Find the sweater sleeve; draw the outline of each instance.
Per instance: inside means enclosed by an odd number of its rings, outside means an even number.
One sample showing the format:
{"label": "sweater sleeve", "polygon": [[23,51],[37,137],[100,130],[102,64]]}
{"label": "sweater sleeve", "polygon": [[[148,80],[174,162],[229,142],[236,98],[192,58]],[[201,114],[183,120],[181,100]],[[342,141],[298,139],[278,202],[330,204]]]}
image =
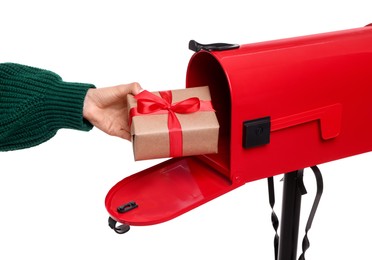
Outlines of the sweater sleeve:
{"label": "sweater sleeve", "polygon": [[59,129],[64,128],[86,131],[92,130],[92,125],[88,121],[84,119],[82,113],[85,95],[89,88],[94,88],[94,85],[82,83],[64,82],[60,76],[50,71],[14,63],[0,63],[0,151],[7,151],[28,148],[42,143],[53,137]]}

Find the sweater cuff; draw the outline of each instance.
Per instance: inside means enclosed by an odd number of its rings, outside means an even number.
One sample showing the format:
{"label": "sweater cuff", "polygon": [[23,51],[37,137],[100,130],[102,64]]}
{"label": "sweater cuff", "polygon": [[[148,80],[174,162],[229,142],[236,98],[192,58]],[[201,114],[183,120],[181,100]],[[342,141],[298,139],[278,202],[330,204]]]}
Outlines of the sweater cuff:
{"label": "sweater cuff", "polygon": [[88,120],[84,119],[83,115],[83,111],[84,101],[87,91],[91,88],[95,88],[95,86],[91,84],[82,83],[66,82],[61,80],[52,83],[49,87],[45,93],[45,111],[50,113],[52,123],[55,126],[49,126],[56,129],[62,128],[66,128],[78,130],[87,131],[91,130],[93,126]]}

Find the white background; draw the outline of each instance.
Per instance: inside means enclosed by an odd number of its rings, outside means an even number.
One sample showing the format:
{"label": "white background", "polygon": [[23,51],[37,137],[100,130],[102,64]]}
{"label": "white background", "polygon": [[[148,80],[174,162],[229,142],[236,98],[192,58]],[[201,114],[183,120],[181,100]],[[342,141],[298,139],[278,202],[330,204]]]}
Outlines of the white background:
{"label": "white background", "polygon": [[[250,183],[173,220],[155,226],[133,227],[126,235],[117,235],[107,225],[108,215],[104,206],[105,196],[111,187],[125,177],[149,167],[159,161],[134,162],[130,142],[103,134],[97,128],[88,133],[71,130],[60,130],[52,140],[34,148],[12,152],[0,153],[0,259],[173,259],[273,259],[273,230],[270,219],[271,209],[268,202],[266,179]],[[16,62],[52,70],[68,81],[85,82],[101,87],[136,81],[149,90],[171,89],[184,87],[187,64],[192,54],[188,49],[188,40],[193,39],[203,43],[225,42],[242,44],[288,37],[360,27],[372,23],[371,0],[359,1],[176,1],[21,1],[0,1],[0,62]],[[372,155],[368,153],[322,165],[325,190],[309,236],[311,245],[305,259],[365,259],[370,257],[371,234],[370,191],[372,168]],[[315,194],[314,176],[306,169],[304,181],[309,193],[303,199],[299,242],[301,242],[307,217]],[[280,175],[275,178],[277,197],[276,212],[280,217],[281,192],[282,184]]]}

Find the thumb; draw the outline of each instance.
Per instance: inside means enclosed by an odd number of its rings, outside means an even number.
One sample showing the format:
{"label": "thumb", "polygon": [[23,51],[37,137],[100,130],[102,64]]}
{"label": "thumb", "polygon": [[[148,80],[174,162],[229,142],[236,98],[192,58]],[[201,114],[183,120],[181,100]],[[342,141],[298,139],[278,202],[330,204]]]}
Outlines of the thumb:
{"label": "thumb", "polygon": [[135,95],[139,94],[142,90],[143,90],[139,83],[136,82],[128,84],[120,85],[121,89],[121,93],[124,95],[130,94]]}

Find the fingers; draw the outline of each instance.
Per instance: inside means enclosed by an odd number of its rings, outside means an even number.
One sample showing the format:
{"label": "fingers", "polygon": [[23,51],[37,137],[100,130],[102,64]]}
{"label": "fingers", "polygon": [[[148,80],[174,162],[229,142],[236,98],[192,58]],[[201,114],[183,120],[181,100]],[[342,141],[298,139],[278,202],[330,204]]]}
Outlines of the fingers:
{"label": "fingers", "polygon": [[115,135],[118,137],[119,137],[126,140],[131,141],[131,137],[132,138],[131,134],[128,130],[124,129],[120,129]]}
{"label": "fingers", "polygon": [[121,138],[126,140],[131,141],[131,134],[129,132],[122,130],[118,133],[118,134],[117,136]]}
{"label": "fingers", "polygon": [[136,95],[140,93],[143,90],[139,83],[135,82],[133,83],[131,83],[131,92],[130,94]]}
{"label": "fingers", "polygon": [[139,83],[135,82],[134,83],[126,84],[124,84],[117,86],[117,88],[122,96],[126,96],[128,94],[136,95],[140,93],[142,90],[142,88]]}

